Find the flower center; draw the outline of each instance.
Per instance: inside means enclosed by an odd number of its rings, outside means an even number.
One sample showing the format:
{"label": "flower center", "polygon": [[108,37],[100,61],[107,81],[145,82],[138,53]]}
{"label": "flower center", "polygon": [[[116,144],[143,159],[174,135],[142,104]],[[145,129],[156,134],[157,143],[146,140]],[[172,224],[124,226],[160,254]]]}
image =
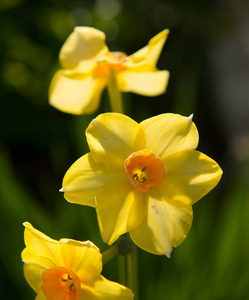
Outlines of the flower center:
{"label": "flower center", "polygon": [[133,153],[126,159],[124,164],[126,172],[128,173],[130,181],[136,190],[143,192],[148,192],[150,187],[160,184],[165,178],[165,173],[164,166],[160,158],[156,154],[151,151],[147,150],[142,150],[137,152]]}
{"label": "flower center", "polygon": [[69,269],[61,267],[57,267],[59,268],[54,268],[45,270],[42,275],[42,290],[47,299],[48,300],[60,299],[73,300],[80,300],[80,292],[81,290],[79,277],[72,271]]}
{"label": "flower center", "polygon": [[126,67],[123,63],[127,60],[127,56],[125,53],[119,52],[110,52],[110,57],[105,58],[101,59],[98,61],[96,66],[93,71],[93,75],[96,77],[104,77],[108,76],[111,67],[116,73],[117,73],[126,69]]}

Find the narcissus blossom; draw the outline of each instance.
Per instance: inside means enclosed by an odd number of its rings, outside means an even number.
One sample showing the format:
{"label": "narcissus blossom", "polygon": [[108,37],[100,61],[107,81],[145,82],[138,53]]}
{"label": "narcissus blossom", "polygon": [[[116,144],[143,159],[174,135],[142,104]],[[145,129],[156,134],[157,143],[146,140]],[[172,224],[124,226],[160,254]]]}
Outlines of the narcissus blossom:
{"label": "narcissus blossom", "polygon": [[133,293],[127,288],[119,284],[110,281],[104,278],[100,273],[102,269],[102,256],[98,248],[91,241],[82,242],[69,239],[62,239],[58,241],[50,238],[41,232],[32,227],[31,223],[24,222],[25,229],[24,236],[26,247],[22,253],[22,257],[24,264],[24,274],[27,281],[37,294],[36,300],[93,300],[100,299],[107,300],[112,299],[129,300],[133,299]]}
{"label": "narcissus blossom", "polygon": [[59,58],[61,65],[63,69],[57,71],[52,80],[49,91],[50,104],[60,110],[69,113],[75,114],[92,113],[98,108],[102,92],[105,87],[111,83],[111,78],[115,77],[119,90],[125,92],[132,92],[143,95],[150,96],[155,96],[164,93],[167,85],[169,75],[169,71],[160,71],[155,67],[168,34],[168,30],[164,30],[150,40],[147,46],[129,56],[120,52],[110,52],[105,43],[105,34],[97,29],[86,27],[75,27],[74,31],[68,38],[60,51]]}
{"label": "narcissus blossom", "polygon": [[71,166],[64,177],[62,190],[66,199],[70,202],[96,207],[98,221],[101,234],[104,241],[111,245],[122,234],[129,232],[132,239],[137,245],[148,252],[170,256],[172,248],[177,246],[184,240],[190,229],[193,217],[192,205],[199,200],[217,185],[222,175],[222,171],[216,162],[202,153],[195,150],[198,144],[198,131],[191,117],[185,117],[175,114],[163,114],[147,119],[139,124],[125,115],[114,113],[101,114],[92,121],[87,129],[86,134],[90,152],[79,159]]}

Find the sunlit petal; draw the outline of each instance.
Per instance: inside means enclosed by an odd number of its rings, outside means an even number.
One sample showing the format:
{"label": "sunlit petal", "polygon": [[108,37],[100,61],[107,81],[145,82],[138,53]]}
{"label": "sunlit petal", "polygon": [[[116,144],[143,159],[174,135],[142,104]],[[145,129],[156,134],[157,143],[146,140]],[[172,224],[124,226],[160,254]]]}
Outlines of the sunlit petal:
{"label": "sunlit petal", "polygon": [[192,208],[191,206],[180,208],[168,204],[158,192],[154,188],[153,193],[145,195],[147,203],[147,214],[139,226],[130,232],[132,240],[141,248],[151,253],[160,255],[164,254],[169,257],[173,247],[178,246],[183,241],[190,229],[192,221]]}
{"label": "sunlit petal", "polygon": [[161,52],[166,40],[169,33],[169,30],[163,30],[149,41],[148,45],[133,54],[129,56],[134,64],[142,62],[147,62],[155,66],[161,53]]}
{"label": "sunlit petal", "polygon": [[104,165],[100,163],[96,163],[93,159],[91,153],[88,153],[77,160],[69,169],[66,173],[63,180],[63,186],[61,191],[64,191],[64,196],[69,202],[84,205],[95,207],[95,195],[103,186],[105,184],[111,181],[117,180],[119,174],[106,174],[106,171]]}
{"label": "sunlit petal", "polygon": [[40,266],[43,268],[52,268],[56,267],[55,263],[51,260],[47,258],[46,257],[33,255],[28,249],[27,246],[22,252],[21,256],[23,261],[24,262],[30,264],[35,264]]}
{"label": "sunlit petal", "polygon": [[165,92],[167,85],[169,77],[169,71],[157,71],[151,72],[137,71],[135,72],[131,69],[118,74],[118,79],[120,90],[127,92],[131,92],[147,96],[154,96],[159,95]]}
{"label": "sunlit petal", "polygon": [[59,57],[62,66],[66,69],[73,69],[77,68],[78,71],[85,72],[89,72],[93,67],[96,63],[96,59],[105,55],[108,54],[109,50],[105,44],[105,34],[97,29],[88,27],[82,27],[75,27],[74,31],[68,38],[64,44],[60,52]]}
{"label": "sunlit petal", "polygon": [[56,108],[62,111],[73,114],[92,113],[98,108],[101,94],[105,86],[106,82],[101,78],[94,78],[88,74],[84,76],[77,73],[73,74],[69,72],[62,70],[57,71],[52,80],[49,90],[49,103]]}
{"label": "sunlit petal", "polygon": [[217,185],[222,175],[222,171],[217,163],[213,160],[199,151],[191,150],[183,150],[167,157],[164,162],[166,173],[164,182],[157,187],[161,194],[169,199],[171,204],[176,205],[191,205],[193,204],[204,196]]}
{"label": "sunlit petal", "polygon": [[82,274],[87,270],[89,264],[93,265],[99,273],[102,271],[102,256],[98,247],[89,241],[82,242],[74,240],[68,239],[61,239],[60,242],[66,245],[62,245],[61,249],[63,258],[65,262],[65,266],[71,269],[81,278]]}
{"label": "sunlit petal", "polygon": [[124,160],[132,153],[145,146],[145,138],[143,130],[135,121],[125,115],[113,113],[107,113],[98,116],[97,118],[92,121],[86,131],[87,141],[92,154],[95,161],[104,163],[107,170],[110,171],[124,170]]}
{"label": "sunlit petal", "polygon": [[62,259],[60,255],[60,247],[59,242],[50,238],[41,232],[35,229],[29,222],[25,222],[24,225],[25,226],[24,237],[26,246],[31,254],[38,256],[44,257],[51,260],[52,261],[56,264],[58,264],[62,263]]}
{"label": "sunlit petal", "polygon": [[150,118],[140,123],[140,124],[144,129],[146,136],[147,143],[146,148],[154,152],[163,160],[169,155],[185,149],[194,149],[197,147],[199,139],[197,129],[195,125],[192,121],[192,117],[185,117],[175,114],[162,114],[157,116]]}
{"label": "sunlit petal", "polygon": [[112,244],[121,235],[135,228],[141,222],[145,215],[145,208],[144,199],[142,193],[136,191],[131,189],[131,185],[127,177],[121,182],[117,182],[110,184],[106,186],[96,195],[97,213],[100,230],[103,240],[109,244]]}
{"label": "sunlit petal", "polygon": [[38,293],[40,292],[42,283],[42,275],[43,271],[47,268],[45,268],[39,265],[31,263],[25,263],[24,266],[24,275],[26,280],[35,292]]}
{"label": "sunlit petal", "polygon": [[[93,269],[95,268],[89,268],[88,270],[88,274],[86,277],[86,281],[82,280],[82,285],[81,300],[91,300],[95,299],[108,300],[116,299],[123,300],[132,300],[134,296],[131,290],[117,283],[108,280],[99,274]],[[88,277],[89,279],[89,273],[91,278],[94,278],[94,281],[89,282]]]}

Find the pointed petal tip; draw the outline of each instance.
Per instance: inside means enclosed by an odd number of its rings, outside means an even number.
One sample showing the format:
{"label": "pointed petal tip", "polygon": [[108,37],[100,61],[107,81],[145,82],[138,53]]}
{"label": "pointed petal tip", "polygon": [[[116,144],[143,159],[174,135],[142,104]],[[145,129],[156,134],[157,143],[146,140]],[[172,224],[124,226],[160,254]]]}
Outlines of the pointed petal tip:
{"label": "pointed petal tip", "polygon": [[25,227],[27,227],[31,225],[28,221],[27,221],[26,221],[21,224]]}
{"label": "pointed petal tip", "polygon": [[170,32],[169,29],[164,29],[151,39],[151,40],[155,39],[153,40],[156,41],[163,40],[165,42],[167,39]]}
{"label": "pointed petal tip", "polygon": [[193,113],[188,117],[189,121],[192,121],[193,119],[194,114]]}
{"label": "pointed petal tip", "polygon": [[65,192],[65,189],[63,187],[58,191],[61,192]]}
{"label": "pointed petal tip", "polygon": [[170,32],[170,30],[169,29],[164,29],[164,31],[166,34],[167,36]]}
{"label": "pointed petal tip", "polygon": [[96,119],[98,118],[94,118],[91,122],[93,125],[94,126],[96,127],[97,125],[97,120]]}
{"label": "pointed petal tip", "polygon": [[170,260],[171,257],[171,252],[167,251],[166,250],[165,254]]}
{"label": "pointed petal tip", "polygon": [[167,37],[170,32],[170,30],[169,29],[165,29],[163,30],[162,31],[158,33],[158,37],[160,35],[162,37],[168,38]]}

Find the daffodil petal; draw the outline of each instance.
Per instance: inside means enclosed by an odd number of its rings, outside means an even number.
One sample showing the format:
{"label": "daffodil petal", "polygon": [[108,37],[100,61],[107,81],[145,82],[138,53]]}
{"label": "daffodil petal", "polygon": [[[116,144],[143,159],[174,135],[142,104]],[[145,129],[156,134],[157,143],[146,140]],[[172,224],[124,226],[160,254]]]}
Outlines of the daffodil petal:
{"label": "daffodil petal", "polygon": [[203,197],[217,185],[222,175],[222,170],[216,162],[201,152],[194,150],[184,150],[169,156],[163,161],[166,173],[164,182],[157,187],[160,193],[166,197],[172,205],[191,205]]}
{"label": "daffodil petal", "polygon": [[117,299],[122,300],[131,300],[135,297],[134,296],[131,290],[126,287],[119,284],[115,282],[110,281],[100,275],[98,280],[95,281],[94,288],[94,294],[99,296],[100,299],[105,300]]}
{"label": "daffodil petal", "polygon": [[29,222],[25,222],[24,224],[25,228],[24,234],[24,238],[27,249],[28,248],[29,252],[35,256],[40,256],[49,259],[57,265],[59,265],[62,263],[62,259],[60,255],[60,250],[59,252],[60,247],[59,242],[47,236],[33,227]]}
{"label": "daffodil petal", "polygon": [[96,59],[105,55],[108,54],[109,51],[105,43],[105,34],[97,29],[88,27],[82,27],[76,27],[64,44],[60,52],[59,57],[62,66],[66,69],[76,69],[82,72],[89,72],[93,67],[96,63]]}
{"label": "daffodil petal", "polygon": [[161,52],[166,40],[169,33],[169,30],[163,30],[155,36],[149,41],[148,45],[136,52],[130,56],[129,57],[132,61],[134,64],[139,63],[142,61],[146,61],[151,64],[155,66],[161,53]]}
{"label": "daffodil petal", "polygon": [[109,244],[111,244],[117,240],[119,236],[135,228],[141,222],[145,215],[146,208],[144,203],[143,194],[139,192],[132,188],[130,183],[126,177],[123,181],[119,182],[112,183],[104,187],[96,196],[96,200],[97,206],[96,208],[100,231],[103,240]]}
{"label": "daffodil petal", "polygon": [[150,118],[140,123],[140,124],[144,129],[146,137],[147,143],[146,148],[154,152],[163,160],[169,155],[185,149],[194,149],[197,147],[199,139],[197,129],[195,125],[192,121],[192,115],[189,117],[185,117],[175,114],[163,114]]}
{"label": "daffodil petal", "polygon": [[43,268],[45,268],[47,269],[56,267],[55,263],[49,259],[45,257],[40,256],[36,256],[31,253],[28,249],[27,246],[22,252],[21,256],[24,263],[31,264],[35,264],[39,265]]}
{"label": "daffodil petal", "polygon": [[42,273],[47,269],[39,265],[31,263],[25,263],[23,267],[24,267],[24,275],[26,280],[35,292],[38,293],[40,292],[42,283]]}
{"label": "daffodil petal", "polygon": [[83,76],[77,73],[73,74],[63,70],[58,70],[55,74],[51,82],[49,90],[49,103],[56,108],[64,112],[75,114],[88,114],[94,112],[98,108],[101,94],[106,84],[102,78],[93,78],[90,74]]}
{"label": "daffodil petal", "polygon": [[91,153],[88,153],[77,160],[69,169],[66,173],[64,177],[61,191],[64,191],[64,196],[69,202],[84,205],[95,207],[95,194],[107,183],[116,180],[121,175],[114,173],[116,174],[107,174],[104,165],[100,163],[96,163],[93,159]]}
{"label": "daffodil petal", "polygon": [[159,193],[154,191],[156,194],[146,194],[147,198],[147,214],[139,226],[130,232],[131,237],[135,244],[146,251],[155,254],[162,255],[164,254],[169,257],[173,247],[178,246],[185,238],[191,227],[193,215],[191,206],[179,208],[169,204],[163,199]]}
{"label": "daffodil petal", "polygon": [[[126,287],[114,282],[108,280],[94,270],[94,268],[88,268],[88,271],[86,277],[86,281],[81,281],[83,282],[81,286],[82,289],[80,297],[81,300],[91,300],[95,299],[110,300],[114,299],[125,300],[131,300],[135,297],[134,296],[131,290]],[[94,280],[89,281],[89,277]]]}
{"label": "daffodil petal", "polygon": [[68,239],[61,239],[60,242],[62,244],[61,248],[62,256],[64,260],[66,267],[74,271],[78,276],[81,280],[89,264],[93,265],[99,274],[102,270],[102,256],[98,247],[95,246],[92,242],[88,241],[82,242],[74,240]]}
{"label": "daffodil petal", "polygon": [[118,80],[119,86],[121,91],[126,92],[131,92],[147,96],[156,96],[161,94],[165,92],[167,85],[169,77],[169,71],[158,71],[148,72],[140,71],[132,72],[132,68],[130,71],[125,71],[118,74]]}
{"label": "daffodil petal", "polygon": [[113,171],[124,170],[124,161],[133,152],[137,151],[145,146],[145,138],[143,130],[137,123],[130,118],[122,114],[114,113],[107,113],[100,115],[92,121],[86,131],[87,141],[92,154],[95,161],[103,163],[108,171]]}
{"label": "daffodil petal", "polygon": [[47,300],[47,299],[42,290],[37,294],[37,295],[35,299],[36,300]]}

